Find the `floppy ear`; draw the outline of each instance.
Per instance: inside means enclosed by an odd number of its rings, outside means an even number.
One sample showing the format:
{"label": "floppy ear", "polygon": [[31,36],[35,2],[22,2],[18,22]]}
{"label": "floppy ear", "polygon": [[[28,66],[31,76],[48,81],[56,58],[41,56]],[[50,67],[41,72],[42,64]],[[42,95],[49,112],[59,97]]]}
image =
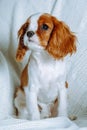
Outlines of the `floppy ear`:
{"label": "floppy ear", "polygon": [[67,54],[71,54],[75,52],[76,52],[76,36],[72,33],[67,25],[64,25],[66,24],[62,22],[57,20],[55,17],[52,17],[52,19],[54,26],[53,30],[50,37],[49,42],[46,49],[47,49],[47,50],[54,58],[59,59],[64,58]]}
{"label": "floppy ear", "polygon": [[24,36],[29,25],[28,19],[27,22],[24,24],[22,26],[19,30],[18,33],[19,41],[18,48],[16,54],[16,59],[17,61],[21,61],[26,53],[27,49],[28,50],[27,46],[24,45]]}

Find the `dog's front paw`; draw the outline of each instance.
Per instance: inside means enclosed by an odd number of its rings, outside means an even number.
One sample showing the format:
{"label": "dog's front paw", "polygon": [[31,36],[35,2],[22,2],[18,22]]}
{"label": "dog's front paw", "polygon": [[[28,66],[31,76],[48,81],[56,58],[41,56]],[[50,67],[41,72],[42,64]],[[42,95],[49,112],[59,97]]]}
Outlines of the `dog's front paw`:
{"label": "dog's front paw", "polygon": [[30,116],[30,120],[40,120],[40,114],[38,113],[34,113]]}

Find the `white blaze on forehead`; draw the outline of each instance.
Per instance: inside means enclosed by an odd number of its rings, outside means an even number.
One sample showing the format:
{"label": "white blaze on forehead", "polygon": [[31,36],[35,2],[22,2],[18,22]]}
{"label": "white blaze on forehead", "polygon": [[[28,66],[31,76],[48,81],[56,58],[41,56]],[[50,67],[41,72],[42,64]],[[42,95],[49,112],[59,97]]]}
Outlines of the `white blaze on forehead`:
{"label": "white blaze on forehead", "polygon": [[38,27],[38,20],[41,15],[41,13],[37,13],[39,14],[35,14],[30,17],[30,21],[29,30],[32,31],[36,31]]}

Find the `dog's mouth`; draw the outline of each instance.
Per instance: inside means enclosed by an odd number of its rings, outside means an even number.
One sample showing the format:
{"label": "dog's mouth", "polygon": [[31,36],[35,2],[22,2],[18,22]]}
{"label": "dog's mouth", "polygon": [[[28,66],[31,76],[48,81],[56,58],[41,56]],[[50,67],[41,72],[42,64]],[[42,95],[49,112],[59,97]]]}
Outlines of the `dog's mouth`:
{"label": "dog's mouth", "polygon": [[34,42],[32,39],[28,38],[29,43],[30,42]]}
{"label": "dog's mouth", "polygon": [[27,45],[29,49],[37,51],[35,50],[42,50],[44,48],[41,46],[35,41],[29,38],[28,39]]}

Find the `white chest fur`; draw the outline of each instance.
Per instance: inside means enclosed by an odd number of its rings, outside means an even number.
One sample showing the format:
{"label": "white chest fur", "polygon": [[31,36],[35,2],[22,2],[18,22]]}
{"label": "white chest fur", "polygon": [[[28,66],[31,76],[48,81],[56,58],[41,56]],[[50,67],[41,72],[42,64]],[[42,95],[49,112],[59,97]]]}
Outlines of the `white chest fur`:
{"label": "white chest fur", "polygon": [[44,53],[45,52],[41,53],[40,52],[36,53],[32,53],[30,57],[29,67],[28,71],[29,75],[29,86],[32,91],[37,91],[37,96],[39,101],[41,102],[48,103],[54,101],[58,94],[58,92],[60,88],[62,82],[60,81],[65,81],[65,74],[66,76],[65,68],[65,62],[61,60],[60,61],[56,60],[49,56],[46,52]]}

